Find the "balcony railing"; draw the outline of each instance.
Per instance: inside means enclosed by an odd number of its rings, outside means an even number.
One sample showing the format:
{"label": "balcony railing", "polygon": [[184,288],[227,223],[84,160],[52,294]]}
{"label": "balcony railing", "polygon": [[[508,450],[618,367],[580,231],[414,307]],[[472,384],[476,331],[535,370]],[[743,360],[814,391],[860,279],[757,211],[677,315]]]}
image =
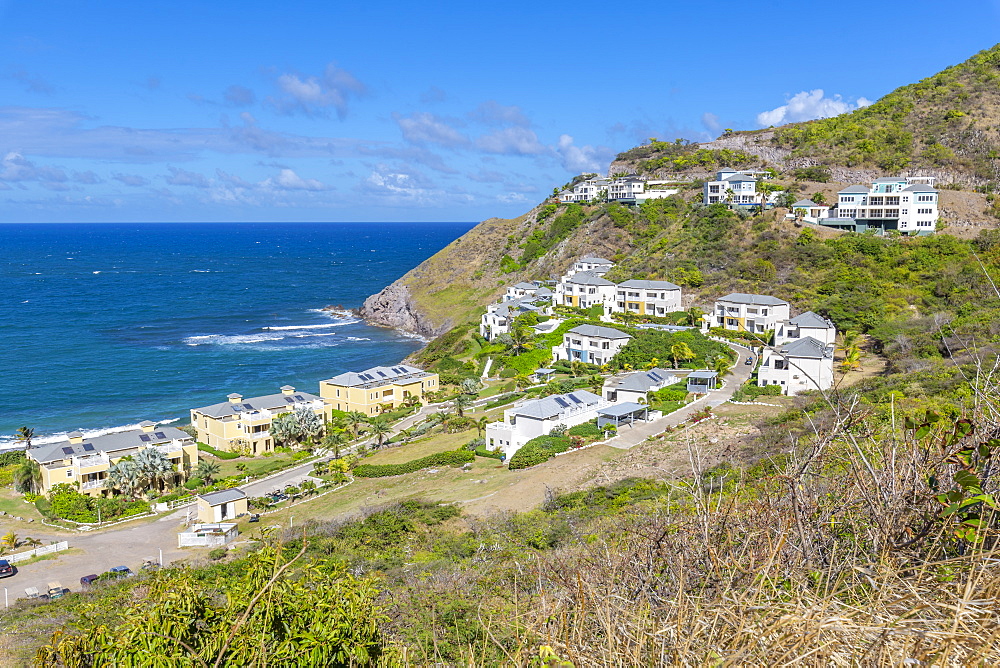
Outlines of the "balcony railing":
{"label": "balcony railing", "polygon": [[85,490],[92,489],[103,488],[106,484],[107,480],[103,479],[89,481],[83,483],[81,487]]}

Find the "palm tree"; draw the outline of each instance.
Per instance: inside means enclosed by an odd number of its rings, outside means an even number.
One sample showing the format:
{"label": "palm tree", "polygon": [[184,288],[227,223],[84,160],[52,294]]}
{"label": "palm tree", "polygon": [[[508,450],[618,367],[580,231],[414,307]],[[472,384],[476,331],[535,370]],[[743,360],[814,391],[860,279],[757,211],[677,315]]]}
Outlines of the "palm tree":
{"label": "palm tree", "polygon": [[595,394],[601,394],[605,381],[603,377],[596,375],[591,376],[589,382],[589,387],[593,390]]}
{"label": "palm tree", "polygon": [[323,432],[324,424],[322,418],[312,410],[304,406],[298,406],[293,414],[296,423],[298,434],[310,443]]}
{"label": "palm tree", "polygon": [[693,327],[698,327],[705,313],[702,309],[696,306],[691,306],[686,312],[689,325]]}
{"label": "palm tree", "polygon": [[22,544],[26,545],[31,548],[41,547],[42,541],[38,539],[31,537],[25,537],[22,542]]}
{"label": "palm tree", "polygon": [[12,529],[6,534],[0,540],[7,548],[13,549],[17,547],[19,543],[18,537]]}
{"label": "palm tree", "polygon": [[406,429],[402,429],[397,432],[397,434],[400,438],[401,443],[406,443],[410,441],[413,437],[413,428],[408,428]]}
{"label": "palm tree", "polygon": [[461,394],[454,398],[453,402],[459,417],[464,417],[464,410],[472,406],[474,402],[474,398],[472,396],[465,394]]}
{"label": "palm tree", "polygon": [[518,355],[534,348],[533,337],[527,327],[519,326],[515,326],[506,334],[504,339],[512,355]]}
{"label": "palm tree", "polygon": [[705,360],[709,363],[710,368],[717,373],[720,379],[727,374],[728,374],[732,366],[732,360],[728,357],[724,355],[719,355],[709,360]]}
{"label": "palm tree", "polygon": [[290,413],[286,413],[273,419],[269,430],[276,443],[286,444],[291,441],[296,439],[300,434],[298,423],[294,414]]}
{"label": "palm tree", "polygon": [[14,486],[17,491],[24,493],[38,493],[42,485],[42,477],[39,464],[35,460],[28,458],[15,469],[13,477]]}
{"label": "palm tree", "polygon": [[475,421],[475,425],[477,429],[477,436],[482,437],[487,425],[489,424],[489,418],[485,415]]}
{"label": "palm tree", "polygon": [[517,374],[513,379],[515,386],[519,389],[523,389],[531,385],[531,380],[527,374]]}
{"label": "palm tree", "polygon": [[654,357],[645,365],[645,370],[650,370],[654,369],[658,366],[660,362],[658,358]]}
{"label": "palm tree", "polygon": [[346,419],[347,423],[352,429],[355,439],[359,436],[360,427],[367,422],[367,417],[362,413],[358,411],[351,411],[347,413]]}
{"label": "palm tree", "polygon": [[34,429],[30,428],[27,426],[22,426],[16,430],[17,440],[25,444],[25,450],[30,450],[32,447],[32,440],[34,436]]}
{"label": "palm tree", "polygon": [[131,457],[125,457],[110,466],[108,472],[107,484],[113,488],[118,489],[121,493],[134,499],[141,488],[142,474],[139,468]]}
{"label": "palm tree", "polygon": [[577,360],[573,360],[571,363],[571,374],[575,377],[583,374],[584,368],[584,362]]}
{"label": "palm tree", "polygon": [[162,488],[165,483],[174,479],[176,472],[168,457],[159,450],[152,448],[147,448],[138,452],[133,458],[141,473],[142,478],[148,490],[155,488]]}
{"label": "palm tree", "polygon": [[340,447],[347,440],[343,432],[338,430],[328,429],[323,441],[323,446],[328,449],[333,449],[334,453],[334,458],[340,459]]}
{"label": "palm tree", "polygon": [[670,352],[674,362],[674,367],[675,369],[679,368],[679,360],[684,360],[684,361],[695,358],[695,354],[686,342],[681,342],[671,346]]}
{"label": "palm tree", "polygon": [[369,421],[369,433],[373,435],[376,438],[378,447],[381,448],[385,441],[387,436],[392,433],[392,427],[384,418],[378,417],[379,418],[374,418]]}
{"label": "palm tree", "polygon": [[203,480],[206,484],[210,484],[214,481],[215,477],[220,471],[220,465],[216,462],[208,460],[200,460],[194,471],[194,475]]}

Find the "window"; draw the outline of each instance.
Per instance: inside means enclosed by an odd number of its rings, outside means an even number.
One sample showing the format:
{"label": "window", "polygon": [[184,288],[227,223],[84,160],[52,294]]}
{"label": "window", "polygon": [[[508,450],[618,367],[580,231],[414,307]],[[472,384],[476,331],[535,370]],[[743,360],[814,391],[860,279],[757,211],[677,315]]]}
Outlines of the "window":
{"label": "window", "polygon": [[73,477],[73,473],[71,469],[68,469],[66,472],[67,478],[69,478]]}
{"label": "window", "polygon": [[917,210],[917,214],[930,214],[932,213],[932,209],[928,208],[920,208],[918,209]]}
{"label": "window", "polygon": [[720,186],[716,185],[711,185],[713,186],[709,186],[709,192],[712,193],[719,193],[720,191]]}
{"label": "window", "polygon": [[608,342],[603,342],[602,345],[602,349],[606,349],[604,350],[610,349],[610,343]]}
{"label": "window", "polygon": [[934,200],[934,195],[920,195],[916,198],[918,202],[933,202]]}

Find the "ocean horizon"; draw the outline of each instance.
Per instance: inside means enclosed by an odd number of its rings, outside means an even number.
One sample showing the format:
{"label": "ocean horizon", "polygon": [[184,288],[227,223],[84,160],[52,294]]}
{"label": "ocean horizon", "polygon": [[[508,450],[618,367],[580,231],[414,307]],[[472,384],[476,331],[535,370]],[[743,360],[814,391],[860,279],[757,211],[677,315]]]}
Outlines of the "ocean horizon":
{"label": "ocean horizon", "polygon": [[55,438],[75,429],[96,433],[134,425],[146,419],[166,423],[187,423],[189,408],[220,402],[232,391],[248,396],[276,393],[283,384],[318,395],[318,381],[345,371],[398,362],[422,345],[420,338],[363,323],[351,310],[471,228],[472,223],[9,223],[0,225],[0,284],[5,287],[0,325],[0,399],[0,449],[11,446],[16,428],[30,426],[40,439]]}

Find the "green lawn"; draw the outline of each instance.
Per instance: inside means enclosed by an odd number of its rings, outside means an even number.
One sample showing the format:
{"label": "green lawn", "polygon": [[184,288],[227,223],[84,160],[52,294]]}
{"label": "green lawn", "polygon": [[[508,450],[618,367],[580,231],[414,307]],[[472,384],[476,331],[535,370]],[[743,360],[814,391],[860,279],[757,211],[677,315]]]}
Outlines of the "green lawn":
{"label": "green lawn", "polygon": [[[292,459],[291,453],[281,453],[268,457],[243,458],[232,460],[216,460],[220,466],[220,472],[216,477],[221,478],[230,476],[243,475],[262,476],[298,463]],[[241,463],[246,466],[246,472],[241,472],[236,466]]]}
{"label": "green lawn", "polygon": [[377,452],[363,461],[367,464],[399,464],[440,452],[457,449],[475,438],[478,431],[472,429],[452,434],[434,434],[428,437],[422,437],[400,447],[389,447]]}
{"label": "green lawn", "polygon": [[5,511],[8,515],[19,516],[25,518],[33,518],[37,520],[42,518],[33,504],[24,503],[21,495],[14,492],[11,486],[0,491],[0,511]]}

